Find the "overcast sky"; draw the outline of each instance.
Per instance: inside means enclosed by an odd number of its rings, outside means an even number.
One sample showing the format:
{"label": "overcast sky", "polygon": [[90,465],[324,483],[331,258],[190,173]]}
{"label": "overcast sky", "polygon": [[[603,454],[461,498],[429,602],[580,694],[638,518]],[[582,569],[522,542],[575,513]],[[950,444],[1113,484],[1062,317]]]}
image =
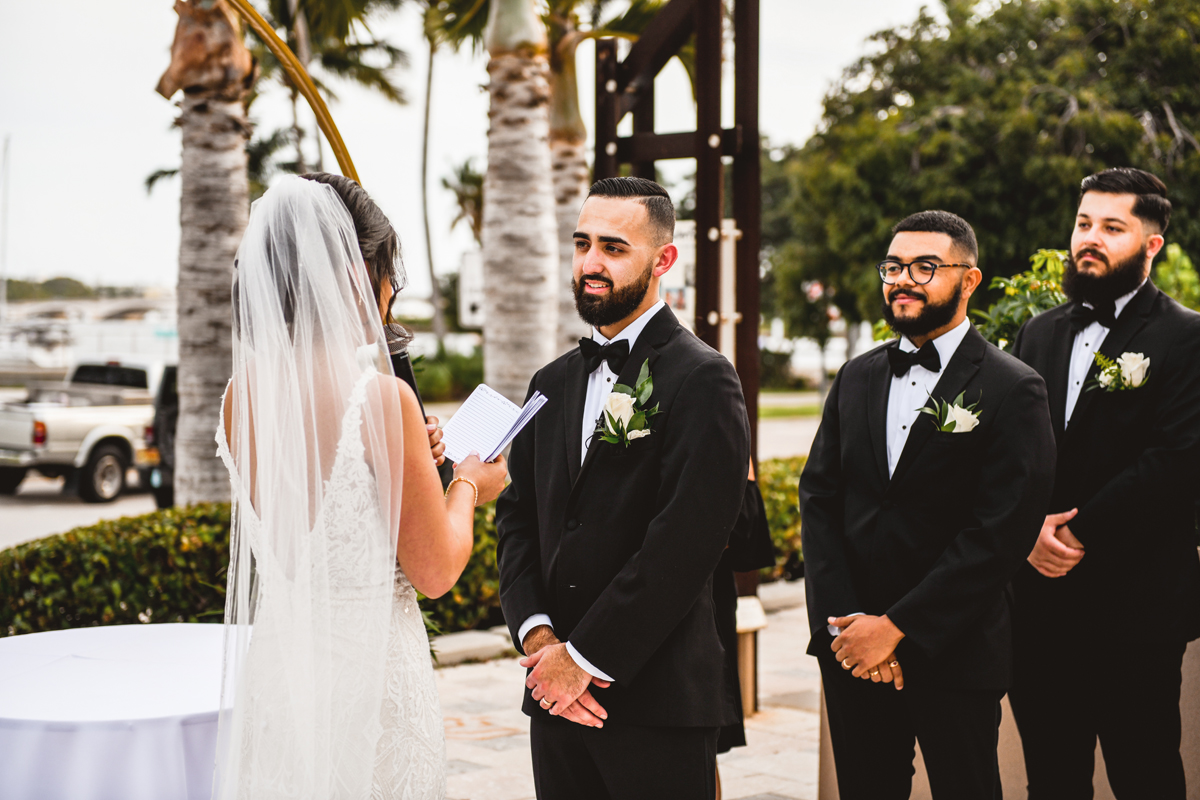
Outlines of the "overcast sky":
{"label": "overcast sky", "polygon": [[[0,138],[11,133],[8,276],[40,279],[69,275],[91,284],[173,286],[177,274],[179,181],[163,181],[148,197],[142,183],[154,169],[179,165],[180,137],[172,122],[178,109],[152,90],[167,64],[176,20],[171,0],[125,0],[117,6],[85,0],[58,0],[49,20],[43,3],[0,2]],[[761,129],[774,142],[804,143],[819,120],[822,96],[845,67],[865,52],[865,38],[875,31],[909,21],[928,0],[762,0]],[[413,295],[428,293],[427,263],[420,211],[420,135],[426,52],[415,7],[373,22],[372,31],[410,53],[411,65],[397,75],[410,100],[400,107],[356,87],[336,84],[339,100],[330,107],[364,184],[390,217],[401,237]],[[487,132],[486,56],[445,51],[438,54],[434,70],[430,195],[435,263],[439,272],[452,271],[471,240],[465,226],[448,231],[455,212],[452,194],[441,188],[440,178],[469,156],[482,168]],[[656,124],[660,131],[694,130],[694,107],[683,70],[673,61],[657,82]],[[256,102],[250,113],[261,131],[288,125],[290,115],[283,91],[276,86]],[[579,52],[581,99],[590,127],[593,49],[586,45]],[[667,176],[676,179],[691,168],[683,161],[664,164]],[[326,168],[337,168],[327,149]]]}

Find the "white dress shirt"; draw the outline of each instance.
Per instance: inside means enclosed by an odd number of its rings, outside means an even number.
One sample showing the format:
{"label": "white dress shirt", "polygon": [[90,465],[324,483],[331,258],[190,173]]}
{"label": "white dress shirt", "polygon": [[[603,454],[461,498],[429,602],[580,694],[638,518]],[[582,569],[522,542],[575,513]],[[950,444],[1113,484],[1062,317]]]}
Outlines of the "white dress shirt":
{"label": "white dress shirt", "polygon": [[[893,376],[889,391],[886,420],[886,435],[889,478],[894,472],[912,427],[921,415],[919,410],[926,405],[941,375],[969,330],[970,322],[964,319],[960,324],[933,341],[941,362],[941,370],[933,372],[920,365],[914,365],[905,375],[898,377]],[[917,352],[918,348],[906,337],[902,337],[898,346],[902,351]],[[935,398],[948,401],[954,398]]]}
{"label": "white dress shirt", "polygon": [[[920,365],[913,365],[905,375],[891,378],[886,416],[886,434],[889,477],[893,475],[912,427],[921,415],[919,409],[925,406],[943,372],[969,330],[970,322],[965,318],[962,323],[933,341],[941,363],[941,370],[933,372]],[[918,348],[906,337],[902,337],[898,347],[907,352],[917,352]],[[841,628],[833,625],[827,625],[828,632],[835,637],[841,634]],[[844,616],[857,616],[864,612],[855,612]],[[953,398],[936,398],[946,400]]]}
{"label": "white dress shirt", "polygon": [[[1073,412],[1083,388],[1083,384],[1098,352],[1109,330],[1099,322],[1093,322],[1075,335],[1069,365],[1069,370],[1065,412],[1065,425],[1069,425]],[[1130,301],[1144,285],[1145,280],[1134,291],[1115,299],[1114,317],[1118,318]],[[1092,304],[1086,302],[1082,304],[1092,309]]]}
{"label": "white dress shirt", "polygon": [[[604,404],[619,376],[610,369],[606,360],[589,375],[581,431],[582,441],[581,460],[585,459]],[[615,341],[627,340],[632,351],[640,334],[652,318],[665,304],[661,299],[610,340],[594,328],[591,337],[602,346]],[[592,676],[609,681],[615,680],[591,664],[568,641],[566,645],[567,651],[579,666]],[[549,615],[543,613],[530,616],[519,628],[518,635],[521,645],[529,631],[540,625],[554,626]]]}

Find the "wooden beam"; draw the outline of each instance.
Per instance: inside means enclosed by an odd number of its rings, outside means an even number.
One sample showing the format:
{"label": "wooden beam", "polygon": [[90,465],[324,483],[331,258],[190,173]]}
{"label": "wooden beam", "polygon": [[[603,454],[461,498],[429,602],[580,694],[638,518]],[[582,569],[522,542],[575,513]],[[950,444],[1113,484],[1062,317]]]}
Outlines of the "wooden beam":
{"label": "wooden beam", "polygon": [[735,53],[735,92],[734,103],[735,123],[742,136],[741,146],[734,156],[732,183],[734,217],[742,235],[736,250],[737,272],[736,278],[737,312],[742,316],[736,330],[736,360],[750,423],[752,456],[757,466],[757,417],[760,382],[760,359],[758,341],[760,321],[760,273],[762,213],[761,146],[759,127],[759,71],[760,31],[759,0],[736,0],[733,18]]}
{"label": "wooden beam", "polygon": [[[635,135],[653,136],[655,124],[655,95],[653,81],[638,94],[638,101],[633,110],[633,128]],[[642,157],[631,160],[632,168],[632,175],[650,180],[656,180],[655,158]],[[618,141],[618,160],[620,160],[620,141]]]}
{"label": "wooden beam", "polygon": [[696,8],[707,3],[711,0],[671,0],[655,17],[639,37],[624,60],[620,63],[616,76],[618,93],[621,97],[617,118],[617,123],[637,105],[638,95],[647,90],[652,91],[654,79],[669,60],[677,54],[694,29]]}
{"label": "wooden beam", "polygon": [[[665,134],[648,134],[635,132],[633,136],[616,138],[618,163],[636,164],[643,161],[689,158],[695,158],[701,147],[708,149],[708,142],[700,139],[696,131]],[[743,138],[741,130],[736,128],[721,131],[721,156],[736,156],[742,147]]]}
{"label": "wooden beam", "polygon": [[696,139],[693,152],[696,159],[696,315],[694,323],[697,336],[714,348],[719,348],[719,324],[710,323],[713,314],[719,321],[720,307],[720,260],[722,219],[724,215],[721,112],[723,31],[724,13],[722,0],[704,0],[696,5],[696,48],[697,112]]}
{"label": "wooden beam", "polygon": [[595,151],[593,173],[594,180],[617,176],[619,167],[617,156],[617,118],[615,112],[617,102],[616,87],[617,61],[617,44],[615,39],[598,39],[596,44],[595,93]]}

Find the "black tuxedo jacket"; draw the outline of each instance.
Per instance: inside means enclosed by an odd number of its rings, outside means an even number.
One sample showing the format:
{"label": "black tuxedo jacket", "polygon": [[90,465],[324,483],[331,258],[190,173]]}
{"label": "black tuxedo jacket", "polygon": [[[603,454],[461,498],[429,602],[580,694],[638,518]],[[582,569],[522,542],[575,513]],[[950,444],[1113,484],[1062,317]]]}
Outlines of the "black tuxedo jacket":
{"label": "black tuxedo jacket", "polygon": [[[749,455],[749,429],[739,379],[731,363],[680,325],[668,307],[661,309],[638,336],[618,381],[631,387],[647,358],[655,385],[649,405],[658,404],[662,413],[652,420],[652,434],[625,447],[594,440],[581,467],[583,410],[589,377],[578,347],[540,370],[529,386],[550,398],[546,406],[515,439],[509,460],[512,481],[497,503],[498,558],[502,609],[519,648],[518,627],[533,614],[549,614],[559,640],[568,641],[592,664],[616,680],[610,689],[590,689],[615,723],[664,726],[718,726],[734,722],[736,713],[723,694],[724,656],[714,614],[712,579],[742,506]],[[523,710],[530,715],[546,714],[527,692]]]}
{"label": "black tuxedo jacket", "polygon": [[[1119,630],[1186,641],[1200,637],[1200,560],[1197,556],[1196,501],[1200,476],[1200,314],[1187,310],[1147,282],[1125,308],[1101,344],[1100,352],[1114,360],[1126,352],[1142,353],[1150,359],[1148,378],[1142,388],[1122,391],[1082,390],[1068,426],[1064,427],[1069,365],[1073,342],[1069,303],[1035,317],[1022,328],[1014,343],[1014,354],[1041,374],[1046,381],[1058,451],[1057,474],[1050,513],[1080,508],[1069,527],[1087,550],[1083,560],[1063,578],[1046,578],[1026,564],[1014,584],[1020,616],[1030,615],[1030,624],[1047,627],[1061,621],[1111,633]],[[1089,379],[1099,371],[1094,364]]]}
{"label": "black tuxedo jacket", "polygon": [[1033,370],[988,343],[972,327],[944,369],[931,398],[951,402],[963,391],[967,405],[978,401],[979,426],[967,433],[940,433],[932,417],[921,415],[913,425],[893,476],[888,479],[886,413],[892,375],[886,351],[894,342],[848,362],[835,379],[799,487],[807,601],[813,635],[809,653],[828,656],[827,617],[855,613],[886,614],[906,636],[896,652],[909,682],[927,681],[966,688],[1003,689],[1011,682],[1011,621],[1007,586],[1035,543],[1050,496],[1056,452],[1044,382]]}

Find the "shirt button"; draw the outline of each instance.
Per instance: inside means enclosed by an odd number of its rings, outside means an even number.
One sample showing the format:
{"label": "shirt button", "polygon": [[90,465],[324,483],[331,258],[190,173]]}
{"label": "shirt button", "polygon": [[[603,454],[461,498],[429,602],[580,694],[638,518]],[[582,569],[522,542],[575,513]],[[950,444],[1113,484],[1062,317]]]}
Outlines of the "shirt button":
{"label": "shirt button", "polygon": [[906,430],[907,426],[902,426],[902,430]]}
{"label": "shirt button", "polygon": [[916,386],[915,380],[911,385],[914,386]]}
{"label": "shirt button", "polygon": [[612,380],[611,377],[606,379],[607,381],[607,382],[611,383]]}

